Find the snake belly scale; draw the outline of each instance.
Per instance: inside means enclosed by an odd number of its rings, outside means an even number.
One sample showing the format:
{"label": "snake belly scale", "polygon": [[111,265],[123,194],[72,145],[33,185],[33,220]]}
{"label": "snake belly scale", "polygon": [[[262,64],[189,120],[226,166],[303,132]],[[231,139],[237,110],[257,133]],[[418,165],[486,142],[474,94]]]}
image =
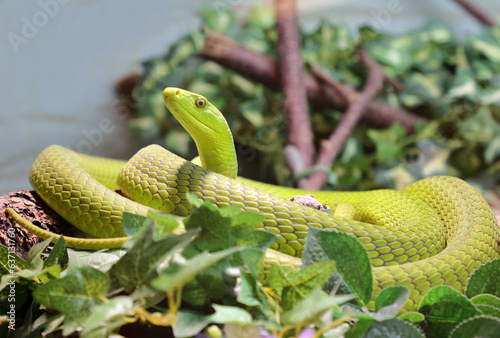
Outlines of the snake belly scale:
{"label": "snake belly scale", "polygon": [[[142,148],[129,162],[97,158],[77,153],[59,146],[50,146],[39,155],[32,167],[30,180],[34,188],[47,203],[70,223],[95,237],[104,238],[125,236],[120,222],[124,211],[146,215],[152,208],[182,216],[188,215],[191,205],[185,195],[190,192],[221,207],[232,205],[240,206],[246,211],[264,214],[266,218],[262,225],[263,229],[278,234],[279,239],[274,248],[284,253],[300,257],[309,226],[329,228],[351,234],[360,240],[371,256],[375,295],[384,288],[395,285],[407,286],[411,292],[405,310],[416,310],[426,290],[432,286],[448,285],[462,291],[471,275],[481,264],[499,257],[500,228],[487,202],[474,188],[462,180],[451,177],[431,177],[412,184],[401,192],[390,190],[350,193],[314,192],[318,199],[333,206],[337,203],[348,203],[353,205],[359,216],[355,219],[341,218],[291,202],[287,198],[305,192],[289,188],[282,188],[238,178],[234,179],[187,161],[156,145]],[[118,185],[127,199],[108,189]]]}

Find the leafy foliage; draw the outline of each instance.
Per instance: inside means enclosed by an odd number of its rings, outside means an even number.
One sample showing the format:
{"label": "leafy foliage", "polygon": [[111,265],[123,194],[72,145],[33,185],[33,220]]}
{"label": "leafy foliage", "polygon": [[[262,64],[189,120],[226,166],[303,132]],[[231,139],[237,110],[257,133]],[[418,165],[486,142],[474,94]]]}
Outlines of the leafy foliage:
{"label": "leafy foliage", "polygon": [[[266,251],[277,239],[275,235],[257,230],[263,217],[231,207],[220,209],[189,196],[194,208],[184,223],[186,234],[171,234],[178,224],[176,219],[159,213],[144,217],[128,214],[124,218],[124,229],[131,238],[123,249],[89,252],[66,249],[62,238],[46,253],[50,241],[45,241],[32,248],[25,261],[0,246],[0,309],[6,313],[14,307],[16,331],[9,331],[9,316],[0,326],[0,332],[13,336],[68,335],[77,333],[84,337],[99,337],[119,334],[130,336],[138,326],[143,337],[153,330],[156,335],[186,337],[197,335],[201,337],[276,337],[280,336],[355,337],[439,337],[494,336],[500,328],[499,259],[485,264],[471,278],[464,295],[447,285],[429,289],[417,312],[405,312],[403,308],[411,292],[405,287],[386,288],[374,300],[374,309],[364,307],[373,297],[373,281],[368,255],[356,238],[340,233],[311,228],[304,248],[303,267],[296,271],[280,266],[271,266],[265,280],[261,279]],[[302,32],[304,58],[309,65],[319,65],[337,79],[359,88],[366,77],[353,50],[361,38],[372,56],[383,65],[387,73],[404,81],[405,89],[399,93],[387,87],[378,98],[434,119],[429,123],[418,127],[414,134],[408,136],[403,127],[396,124],[386,130],[375,130],[362,123],[349,140],[330,174],[330,184],[339,189],[386,187],[399,187],[421,177],[441,173],[452,173],[463,177],[480,178],[484,184],[496,184],[500,173],[500,111],[497,104],[500,94],[499,70],[500,30],[496,27],[458,42],[448,28],[437,22],[431,22],[419,30],[397,37],[380,34],[364,27],[356,38],[343,27],[322,22],[314,29]],[[213,63],[193,58],[202,41],[202,33],[194,32],[176,44],[165,57],[146,61],[142,85],[135,90],[137,114],[129,126],[148,139],[162,138],[167,147],[186,157],[192,156],[190,138],[165,109],[161,94],[164,87],[176,85],[205,95],[224,112],[234,133],[238,151],[249,172],[256,157],[262,161],[260,180],[269,171],[272,179],[286,185],[295,180],[288,173],[282,153],[286,135],[279,95]],[[205,12],[204,22],[208,28],[229,34],[252,49],[272,56],[276,54],[276,38],[272,14],[257,7],[241,29],[231,12],[223,10]],[[311,117],[318,140],[327,136],[340,120],[341,112],[320,110],[311,106]]]}
{"label": "leafy foliage", "polygon": [[[500,173],[500,63],[496,52],[500,50],[500,27],[484,28],[480,34],[460,39],[454,37],[450,28],[437,21],[431,21],[417,30],[398,36],[385,35],[363,26],[357,33],[350,33],[346,27],[333,25],[325,21],[312,28],[302,30],[302,55],[307,64],[319,66],[339,81],[360,88],[366,80],[366,74],[355,52],[355,46],[362,42],[372,57],[382,65],[387,73],[403,82],[404,88],[400,93],[387,85],[377,98],[430,119],[429,123],[418,126],[414,134],[408,135],[402,126],[395,124],[387,130],[372,129],[363,122],[357,127],[331,170],[329,185],[338,190],[359,190],[377,188],[399,188],[421,178],[438,174],[449,174],[461,177],[490,188],[498,184]],[[234,135],[243,176],[290,186],[297,177],[292,177],[283,155],[283,149],[286,144],[286,126],[282,111],[281,94],[272,91],[212,62],[195,58],[203,42],[203,33],[195,32],[176,43],[165,56],[144,62],[143,82],[134,91],[137,115],[129,125],[142,136],[150,140],[162,138],[166,147],[185,157],[195,157],[194,146],[187,134],[165,107],[161,94],[165,86],[178,86],[204,95],[224,113]],[[272,12],[256,6],[243,25],[236,21],[233,12],[222,9],[204,11],[204,24],[206,28],[227,34],[250,49],[275,57],[277,53],[277,36]],[[333,131],[343,115],[339,112],[310,106],[310,114],[317,145]]]}
{"label": "leafy foliage", "polygon": [[[275,235],[258,230],[262,217],[232,207],[219,209],[207,202],[203,203],[191,196],[195,208],[189,218],[184,220],[188,232],[178,235],[165,232],[165,225],[177,221],[164,215],[151,218],[126,217],[124,226],[133,235],[126,249],[113,249],[93,253],[67,250],[61,238],[48,254],[44,253],[48,240],[32,248],[26,261],[11,255],[18,269],[2,269],[2,282],[8,276],[15,281],[16,332],[26,336],[61,331],[64,336],[77,332],[84,337],[101,337],[119,333],[127,336],[133,325],[140,325],[141,335],[156,326],[161,335],[212,337],[243,335],[269,337],[302,335],[361,337],[403,336],[422,337],[424,332],[430,336],[466,336],[471,332],[489,333],[500,324],[500,300],[489,286],[500,282],[500,276],[490,272],[498,267],[499,259],[484,265],[471,277],[467,291],[470,298],[447,286],[439,286],[428,291],[418,312],[401,312],[410,295],[406,287],[392,287],[384,290],[377,296],[372,311],[362,305],[372,298],[372,278],[365,249],[354,237],[331,231],[312,229],[305,246],[303,268],[296,271],[273,265],[264,281],[260,279],[265,252],[276,240]],[[354,293],[345,293],[336,288],[332,292],[331,277],[334,271]],[[0,306],[9,309],[9,284],[4,282]],[[332,245],[350,252],[349,261],[335,250],[330,250]],[[9,255],[1,254],[1,266],[8,266]],[[4,322],[2,329],[7,331],[9,322]],[[351,264],[349,269],[339,267]]]}

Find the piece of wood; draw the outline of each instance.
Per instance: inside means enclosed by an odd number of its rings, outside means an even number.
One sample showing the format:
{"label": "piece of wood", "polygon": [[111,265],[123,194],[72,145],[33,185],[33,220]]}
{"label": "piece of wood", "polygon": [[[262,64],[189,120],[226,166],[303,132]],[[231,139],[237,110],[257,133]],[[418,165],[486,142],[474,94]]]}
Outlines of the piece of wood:
{"label": "piece of wood", "polygon": [[[20,257],[25,259],[30,248],[42,240],[19,226],[6,214],[5,209],[10,208],[14,209],[17,213],[30,222],[46,230],[65,235],[77,237],[82,237],[82,232],[70,225],[50,208],[34,191],[21,190],[5,194],[0,196],[0,244],[9,247],[13,247],[13,252]],[[8,235],[13,232],[13,236]]]}

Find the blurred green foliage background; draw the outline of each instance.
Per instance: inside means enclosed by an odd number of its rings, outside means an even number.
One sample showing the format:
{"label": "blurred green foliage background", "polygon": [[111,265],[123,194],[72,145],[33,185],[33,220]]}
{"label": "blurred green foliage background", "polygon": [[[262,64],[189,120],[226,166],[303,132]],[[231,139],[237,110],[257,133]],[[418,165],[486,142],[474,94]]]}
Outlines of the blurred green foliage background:
{"label": "blurred green foliage background", "polygon": [[[402,125],[394,124],[386,130],[373,129],[363,121],[357,126],[334,165],[327,189],[344,190],[359,190],[379,188],[401,188],[420,178],[440,174],[454,175],[465,179],[479,188],[496,189],[500,181],[500,27],[486,27],[478,34],[459,39],[454,36],[450,28],[438,21],[431,21],[417,30],[393,37],[362,26],[358,32],[351,32],[344,26],[334,25],[325,21],[311,29],[301,28],[303,57],[307,65],[319,66],[337,80],[358,88],[363,87],[367,74],[354,50],[361,41],[373,58],[382,65],[388,74],[400,80],[404,85],[404,91],[398,92],[386,85],[377,98],[427,118],[430,122],[419,125],[415,133],[408,135]],[[190,35],[180,40],[163,56],[145,61],[142,81],[133,91],[136,115],[128,124],[145,140],[162,143],[167,148],[187,158],[196,156],[194,143],[165,107],[161,93],[166,86],[181,87],[204,95],[223,112],[232,130],[239,155],[241,175],[256,179],[291,186],[295,179],[288,168],[283,152],[287,142],[286,126],[282,108],[282,94],[270,90],[212,62],[195,57],[203,43],[203,32],[193,31]],[[274,14],[266,8],[255,7],[243,25],[230,10],[204,11],[204,24],[205,28],[226,34],[251,49],[275,58],[277,54],[277,37]],[[333,131],[342,117],[342,112],[326,109],[318,109],[311,106],[310,114],[317,145]]]}

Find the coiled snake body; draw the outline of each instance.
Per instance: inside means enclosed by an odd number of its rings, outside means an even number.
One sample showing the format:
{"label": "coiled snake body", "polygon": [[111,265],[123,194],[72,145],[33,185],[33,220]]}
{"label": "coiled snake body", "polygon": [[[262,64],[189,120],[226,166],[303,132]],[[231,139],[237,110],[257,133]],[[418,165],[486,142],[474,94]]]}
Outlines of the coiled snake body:
{"label": "coiled snake body", "polygon": [[[448,285],[462,291],[471,275],[481,264],[499,257],[500,227],[488,204],[477,190],[462,180],[452,177],[433,177],[421,180],[400,191],[389,190],[349,193],[314,192],[317,199],[335,209],[335,205],[346,203],[351,204],[357,212],[355,219],[346,219],[291,202],[287,198],[304,193],[295,189],[278,187],[242,179],[233,179],[237,169],[223,164],[232,162],[234,155],[227,151],[217,132],[216,126],[221,124],[220,113],[202,96],[178,89],[168,87],[163,94],[170,110],[196,140],[203,166],[225,172],[221,174],[187,161],[156,145],[143,148],[127,162],[98,158],[77,153],[59,146],[50,146],[39,155],[32,167],[30,181],[37,193],[58,213],[69,222],[94,237],[109,238],[108,247],[120,246],[119,237],[125,236],[120,222],[124,211],[146,215],[151,208],[182,216],[188,215],[191,205],[185,193],[191,191],[204,200],[208,200],[220,207],[238,205],[247,211],[265,214],[263,228],[279,235],[279,240],[273,248],[287,254],[300,257],[308,227],[330,228],[351,234],[358,238],[368,251],[373,267],[375,295],[383,288],[395,285],[407,286],[410,290],[410,299],[405,307],[408,311],[416,308],[428,288],[439,285]],[[216,131],[215,142],[210,142],[205,132],[196,132],[194,128]],[[126,198],[108,189],[121,187]],[[295,263],[294,259],[284,255],[279,258]],[[179,114],[187,114],[179,119]]]}

